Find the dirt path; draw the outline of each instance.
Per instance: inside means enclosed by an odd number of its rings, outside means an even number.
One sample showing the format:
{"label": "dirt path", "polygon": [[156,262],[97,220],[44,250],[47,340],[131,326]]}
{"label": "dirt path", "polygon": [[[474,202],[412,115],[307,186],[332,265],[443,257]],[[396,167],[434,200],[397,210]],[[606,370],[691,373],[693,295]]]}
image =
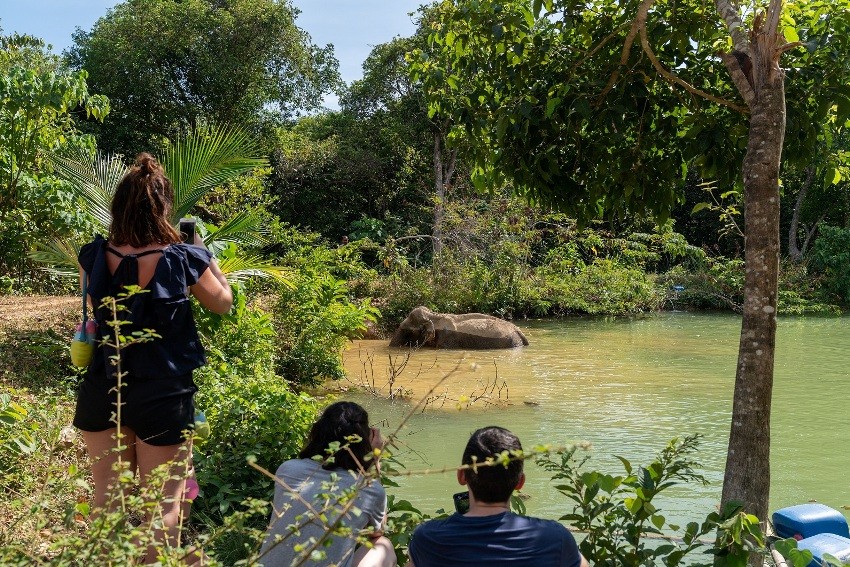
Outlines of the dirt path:
{"label": "dirt path", "polygon": [[76,314],[76,318],[80,318],[81,300],[78,296],[0,296],[0,328],[15,329],[25,328],[29,329],[50,327],[55,324],[63,325]]}

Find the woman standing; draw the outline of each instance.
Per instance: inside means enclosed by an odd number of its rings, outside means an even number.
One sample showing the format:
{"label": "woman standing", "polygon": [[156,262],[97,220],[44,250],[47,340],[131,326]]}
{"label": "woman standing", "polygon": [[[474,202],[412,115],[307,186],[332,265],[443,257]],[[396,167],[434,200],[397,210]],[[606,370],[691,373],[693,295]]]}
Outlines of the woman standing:
{"label": "woman standing", "polygon": [[[342,401],[329,405],[312,427],[307,441],[298,458],[286,461],[277,469],[273,509],[268,529],[258,562],[267,567],[287,567],[309,561],[312,552],[325,553],[321,564],[342,567],[391,567],[396,565],[396,557],[391,542],[383,534],[386,517],[386,492],[374,474],[366,474],[375,465],[374,450],[383,448],[384,442],[377,428],[370,428],[368,414],[359,404]],[[369,545],[356,545],[362,530]]]}
{"label": "woman standing", "polygon": [[[196,235],[195,245],[183,244],[180,235],[170,224],[174,191],[160,164],[149,154],[142,152],[118,186],[111,204],[112,219],[108,241],[99,236],[82,248],[78,258],[98,324],[98,346],[78,395],[74,425],[82,431],[92,465],[95,495],[94,505],[104,509],[117,475],[115,464],[119,458],[138,474],[143,486],[152,470],[168,462],[187,462],[191,455],[191,437],[186,437],[194,422],[193,397],[196,389],[191,372],[206,363],[192,315],[190,293],[207,309],[223,315],[232,305],[231,289],[211,254]],[[177,540],[187,479],[191,476],[191,462],[170,471],[161,508],[164,535],[160,536],[173,545]],[[143,290],[119,302],[126,308],[117,312],[118,319],[127,322],[119,328],[123,336],[151,328],[159,337],[120,349],[121,363],[120,412],[118,406],[118,379],[113,359],[116,350],[102,341],[113,342],[112,311],[101,304],[104,297],[115,297],[134,284]],[[147,561],[155,561],[155,551],[149,550]],[[119,415],[121,438],[117,438]]]}

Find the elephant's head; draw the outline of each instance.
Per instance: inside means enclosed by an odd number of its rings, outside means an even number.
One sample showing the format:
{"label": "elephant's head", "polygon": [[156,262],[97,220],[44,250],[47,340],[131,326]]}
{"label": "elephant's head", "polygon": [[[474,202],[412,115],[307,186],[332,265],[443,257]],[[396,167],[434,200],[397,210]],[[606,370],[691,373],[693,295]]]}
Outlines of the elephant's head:
{"label": "elephant's head", "polygon": [[390,347],[411,346],[433,346],[435,335],[435,327],[432,319],[436,314],[425,307],[421,306],[414,309],[400,325],[390,342]]}

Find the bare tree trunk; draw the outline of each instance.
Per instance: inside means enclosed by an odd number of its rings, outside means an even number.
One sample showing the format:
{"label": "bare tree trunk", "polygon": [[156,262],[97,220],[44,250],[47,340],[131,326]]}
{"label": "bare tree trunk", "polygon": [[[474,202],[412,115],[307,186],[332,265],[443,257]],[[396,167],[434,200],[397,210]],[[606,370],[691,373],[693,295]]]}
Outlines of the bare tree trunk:
{"label": "bare tree trunk", "polygon": [[434,220],[432,235],[433,250],[435,256],[439,254],[443,247],[443,233],[442,228],[446,196],[446,192],[452,181],[456,169],[457,149],[452,149],[444,160],[443,154],[444,144],[443,133],[435,128],[434,137],[434,152],[433,163],[435,179],[435,197]]}
{"label": "bare tree trunk", "polygon": [[822,213],[819,217],[813,224],[811,228],[804,227],[806,234],[801,250],[801,256],[804,256],[809,247],[812,237],[816,234],[819,224],[822,222],[826,215],[826,213]]}
{"label": "bare tree trunk", "polygon": [[733,402],[732,419],[721,503],[722,508],[729,502],[741,502],[748,513],[754,514],[764,522],[767,518],[770,483],[770,425],[775,347],[779,252],[779,169],[785,129],[784,75],[779,66],[779,59],[786,46],[785,38],[777,32],[782,0],[771,0],[768,12],[755,17],[750,38],[749,56],[723,57],[739,89],[742,75],[751,89],[748,102],[751,112],[748,145],[742,168],[745,191],[745,272],[743,317]]}
{"label": "bare tree trunk", "polygon": [[435,180],[435,201],[433,231],[433,248],[434,256],[436,256],[442,251],[442,226],[444,211],[445,189],[445,184],[443,174],[442,145],[442,137],[440,131],[434,131],[434,150],[433,161]]}
{"label": "bare tree trunk", "polygon": [[[810,187],[813,181],[815,170],[814,166],[807,167],[807,176],[799,192],[794,206],[788,238],[788,250],[790,259],[795,262],[799,262],[802,258],[803,252],[800,248],[798,242],[799,220],[801,208]],[[808,242],[812,232],[807,231],[807,235],[806,242]]]}
{"label": "bare tree trunk", "polygon": [[747,511],[763,520],[767,519],[770,478],[770,420],[774,362],[779,252],[779,162],[784,134],[784,90],[780,80],[776,86],[758,93],[751,118],[749,143],[744,163],[745,207],[745,275],[743,317],[733,403],[732,420],[721,506],[733,500],[743,503]]}

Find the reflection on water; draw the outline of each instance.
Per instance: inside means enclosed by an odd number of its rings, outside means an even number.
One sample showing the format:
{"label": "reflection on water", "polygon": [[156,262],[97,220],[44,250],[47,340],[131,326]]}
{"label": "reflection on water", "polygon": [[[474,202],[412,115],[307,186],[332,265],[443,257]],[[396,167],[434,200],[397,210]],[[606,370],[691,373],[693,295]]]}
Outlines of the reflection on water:
{"label": "reflection on water", "polygon": [[[359,341],[344,355],[351,382],[368,384],[383,393],[383,399],[365,394],[346,394],[368,407],[372,420],[386,429],[396,428],[418,401],[428,396],[428,404],[412,415],[400,433],[399,458],[409,470],[457,466],[468,436],[474,429],[491,424],[506,426],[518,434],[526,447],[541,443],[564,445],[585,439],[592,444],[590,465],[613,473],[622,471],[616,454],[636,464],[649,462],[671,438],[698,432],[704,436],[698,460],[702,463],[709,486],[691,484],[674,492],[662,506],[671,520],[696,519],[708,513],[719,500],[729,424],[740,323],[737,316],[671,313],[636,319],[574,319],[520,324],[532,344],[527,348],[498,351],[405,351],[387,348],[385,341]],[[773,417],[771,509],[815,499],[836,508],[850,503],[850,489],[844,479],[850,468],[844,422],[846,359],[843,355],[849,323],[845,319],[780,319],[778,332]],[[391,490],[428,512],[451,507],[451,494],[459,490],[453,473],[402,478],[401,488]],[[556,518],[568,511],[568,501],[551,489],[545,472],[529,463],[527,488],[529,513]],[[408,393],[410,401],[385,399],[390,391]]]}

